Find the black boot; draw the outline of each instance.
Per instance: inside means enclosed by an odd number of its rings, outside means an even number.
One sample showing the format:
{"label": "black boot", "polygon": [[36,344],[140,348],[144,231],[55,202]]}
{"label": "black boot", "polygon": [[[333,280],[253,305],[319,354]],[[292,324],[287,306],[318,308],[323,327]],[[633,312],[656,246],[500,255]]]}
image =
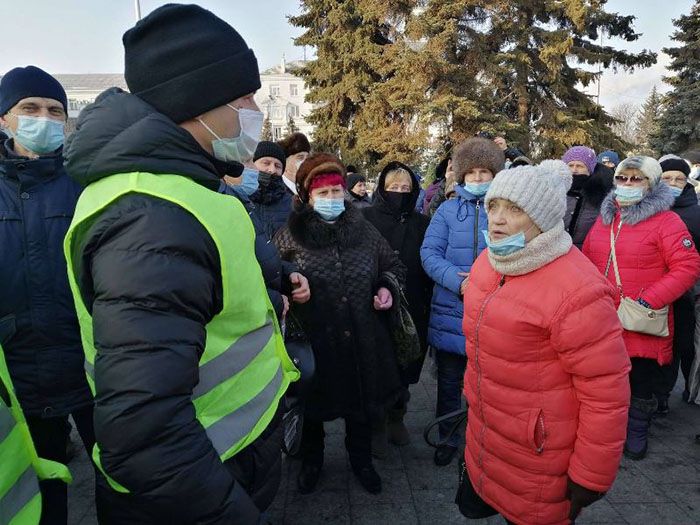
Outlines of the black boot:
{"label": "black boot", "polygon": [[655,417],[664,417],[668,415],[670,411],[668,401],[668,397],[659,397],[657,399],[658,403],[657,408],[654,414]]}
{"label": "black boot", "polygon": [[641,460],[646,456],[648,445],[648,433],[652,417],[657,408],[657,401],[653,398],[647,400],[633,397],[631,401],[627,430],[627,436],[624,448],[624,452],[625,456],[633,460]]}
{"label": "black boot", "polygon": [[322,465],[317,463],[303,462],[297,480],[298,489],[301,494],[309,494],[315,491],[317,485],[320,477]]}
{"label": "black boot", "polygon": [[382,489],[382,484],[381,479],[371,463],[363,466],[358,466],[352,465],[352,469],[360,484],[371,494],[379,494]]}

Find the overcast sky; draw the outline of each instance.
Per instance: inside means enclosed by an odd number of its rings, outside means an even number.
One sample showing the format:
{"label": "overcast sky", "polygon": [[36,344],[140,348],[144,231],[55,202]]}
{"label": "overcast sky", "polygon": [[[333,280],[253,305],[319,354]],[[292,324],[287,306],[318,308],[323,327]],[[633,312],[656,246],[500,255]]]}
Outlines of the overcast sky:
{"label": "overcast sky", "polygon": [[[2,39],[4,51],[0,57],[0,74],[18,65],[34,64],[53,73],[118,73],[123,71],[123,50],[120,36],[135,23],[134,0],[25,0],[17,3],[11,15],[3,17]],[[239,31],[256,53],[262,70],[279,63],[283,52],[289,61],[302,58],[303,50],[293,45],[292,38],[300,34],[300,30],[289,25],[286,16],[298,13],[300,0],[199,0],[199,4],[225,19]],[[694,0],[608,0],[608,10],[637,16],[635,29],[644,35],[635,43],[617,42],[618,46],[633,50],[646,49],[657,51],[672,43],[669,37],[673,31],[672,19],[690,11]],[[660,89],[668,89],[661,81],[668,58],[660,54],[657,66],[631,74],[606,72],[601,85],[601,101],[608,109],[622,102],[641,103],[655,83]],[[159,0],[141,0],[142,16],[167,2]]]}

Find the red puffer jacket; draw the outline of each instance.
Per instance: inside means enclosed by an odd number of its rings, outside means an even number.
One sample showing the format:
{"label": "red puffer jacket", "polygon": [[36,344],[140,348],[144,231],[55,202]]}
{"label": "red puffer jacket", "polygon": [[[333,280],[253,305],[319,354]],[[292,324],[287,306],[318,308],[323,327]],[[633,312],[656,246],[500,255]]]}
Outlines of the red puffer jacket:
{"label": "red puffer jacket", "polygon": [[[656,309],[670,305],[694,285],[700,275],[700,259],[691,236],[682,220],[675,213],[668,211],[675,200],[665,184],[658,184],[639,204],[624,209],[623,224],[616,242],[616,253],[624,296],[634,299],[641,298]],[[583,252],[603,274],[606,270],[610,254],[610,229],[617,233],[620,222],[620,208],[615,204],[614,195],[610,194],[603,202],[600,216],[584,242]],[[673,325],[673,308],[669,312],[669,336],[664,338],[627,331],[623,333],[629,357],[656,359],[661,366],[672,362]],[[615,275],[611,263],[607,278],[615,285]],[[619,295],[615,300],[619,305]]]}
{"label": "red puffer jacket", "polygon": [[470,480],[479,495],[508,519],[519,524],[568,524],[570,504],[566,497],[567,476],[580,485],[594,491],[606,491],[611,487],[618,469],[626,433],[627,414],[630,398],[628,375],[630,367],[614,305],[615,292],[576,247],[544,267],[520,276],[502,276],[494,270],[485,251],[475,262],[465,294],[464,329],[468,359],[464,390],[469,406],[465,456]]}

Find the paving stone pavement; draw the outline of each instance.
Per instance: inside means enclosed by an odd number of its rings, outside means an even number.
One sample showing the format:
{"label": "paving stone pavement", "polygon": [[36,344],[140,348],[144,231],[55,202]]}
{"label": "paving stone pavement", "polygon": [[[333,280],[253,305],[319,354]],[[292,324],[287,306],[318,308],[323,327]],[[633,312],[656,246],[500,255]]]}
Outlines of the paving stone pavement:
{"label": "paving stone pavement", "polygon": [[[435,381],[426,367],[421,382],[411,388],[412,397],[405,422],[412,435],[412,443],[404,448],[391,447],[388,459],[374,461],[383,481],[383,492],[375,496],[366,493],[352,475],[344,448],[342,420],[327,424],[326,453],[324,468],[317,491],[311,495],[301,496],[296,489],[296,476],[300,465],[299,461],[284,459],[282,483],[276,499],[268,513],[272,523],[289,525],[338,524],[446,524],[501,525],[505,523],[500,516],[483,520],[468,520],[462,517],[454,504],[457,480],[457,468],[454,463],[447,467],[436,467],[432,461],[432,450],[424,442],[422,436],[424,426],[432,419],[436,393]],[[694,442],[694,435],[700,432],[700,407],[682,403],[678,385],[670,401],[671,414],[665,418],[655,420],[651,432],[649,454],[645,460],[637,462],[624,459],[615,484],[606,497],[587,509],[577,521],[577,525],[597,524],[700,525],[700,446]],[[69,464],[75,480],[69,489],[69,525],[95,525],[93,474],[86,455],[82,452]]]}

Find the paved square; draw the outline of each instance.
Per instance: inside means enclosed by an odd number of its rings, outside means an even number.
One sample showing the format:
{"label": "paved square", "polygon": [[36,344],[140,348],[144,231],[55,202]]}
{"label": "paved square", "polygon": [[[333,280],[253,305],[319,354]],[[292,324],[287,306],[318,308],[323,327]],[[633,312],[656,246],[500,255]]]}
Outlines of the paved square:
{"label": "paved square", "polygon": [[[293,460],[284,460],[283,480],[277,498],[268,513],[274,524],[402,524],[463,524],[488,525],[506,523],[499,517],[482,520],[465,520],[454,505],[458,470],[454,463],[446,467],[436,467],[432,461],[433,450],[424,443],[422,435],[424,426],[432,419],[436,393],[435,381],[428,371],[428,361],[421,382],[413,387],[406,422],[412,436],[412,444],[401,448],[391,446],[388,459],[374,461],[383,481],[383,492],[375,496],[366,493],[352,475],[344,448],[342,420],[327,424],[326,455],[323,473],[316,493],[304,496],[297,493],[296,478],[300,462]],[[606,498],[585,510],[576,525],[594,523],[648,525],[700,525],[700,445],[694,443],[694,435],[700,432],[700,406],[685,405],[680,398],[680,391],[677,387],[671,399],[671,414],[665,418],[655,420],[652,427],[649,453],[645,461],[635,462],[624,459],[616,483]],[[94,512],[93,474],[84,451],[69,464],[75,480],[69,491],[69,525],[91,525],[97,523]]]}

